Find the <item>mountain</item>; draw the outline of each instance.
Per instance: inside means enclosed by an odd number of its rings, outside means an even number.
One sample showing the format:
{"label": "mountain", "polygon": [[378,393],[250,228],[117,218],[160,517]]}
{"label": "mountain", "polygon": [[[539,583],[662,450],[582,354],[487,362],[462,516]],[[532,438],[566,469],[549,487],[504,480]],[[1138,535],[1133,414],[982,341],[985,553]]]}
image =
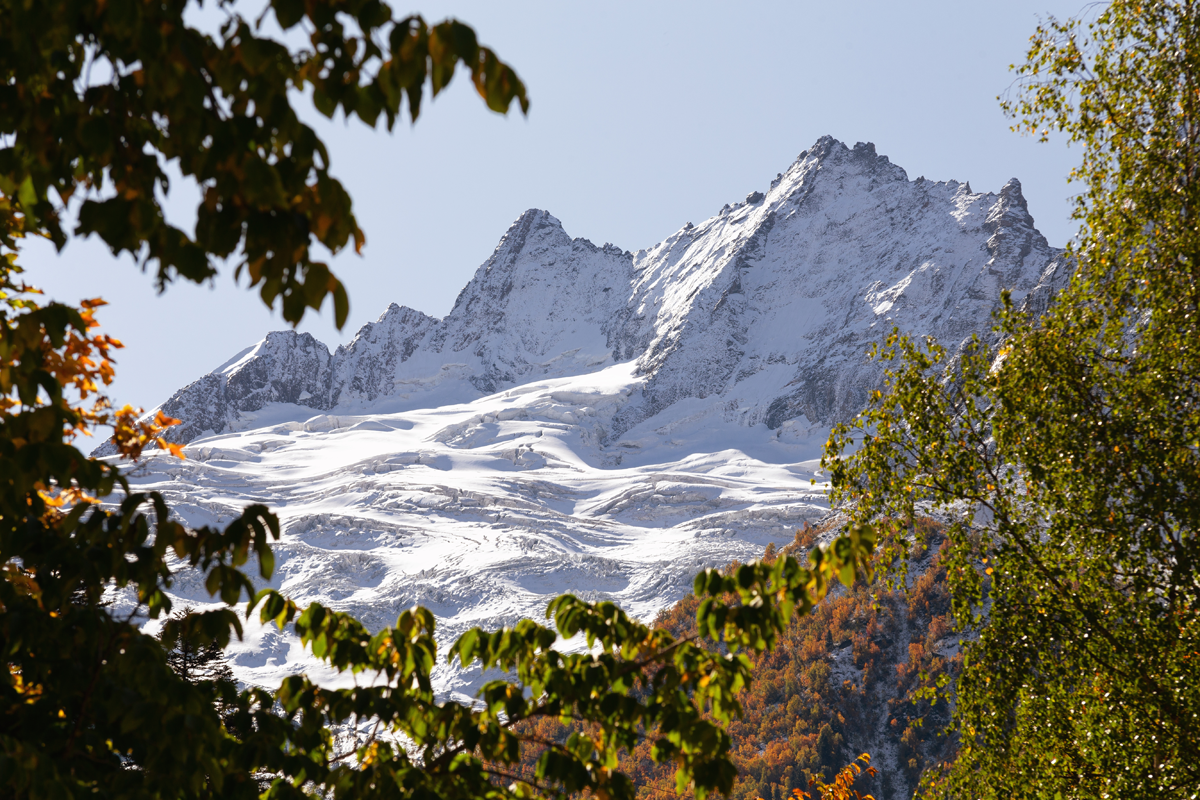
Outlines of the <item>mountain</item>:
{"label": "mountain", "polygon": [[[882,380],[882,368],[864,355],[893,329],[935,337],[953,349],[973,335],[990,336],[991,316],[1005,287],[1020,301],[1041,309],[1066,276],[1060,253],[1038,233],[1015,178],[995,193],[975,193],[967,183],[912,180],[870,144],[845,145],[825,136],[768,186],[638,253],[569,236],[555,217],[538,209],[521,214],[442,320],[395,304],[334,353],[307,334],[276,332],[173,395],[161,408],[184,422],[170,436],[187,444],[185,462],[156,453],[128,472],[135,488],[162,490],[189,524],[221,523],[248,502],[268,502],[284,521],[275,582],[299,600],[319,599],[381,626],[413,601],[432,607],[447,638],[473,624],[498,625],[542,612],[549,597],[564,591],[617,600],[642,616],[652,615],[684,594],[697,569],[757,555],[769,541],[790,542],[794,527],[828,513],[817,460],[831,424],[855,414]],[[241,679],[265,683],[311,665],[286,636],[256,630],[234,655]],[[445,670],[438,684],[448,691],[468,689],[477,678]],[[175,590],[193,604],[208,600],[201,587],[181,578]]]}

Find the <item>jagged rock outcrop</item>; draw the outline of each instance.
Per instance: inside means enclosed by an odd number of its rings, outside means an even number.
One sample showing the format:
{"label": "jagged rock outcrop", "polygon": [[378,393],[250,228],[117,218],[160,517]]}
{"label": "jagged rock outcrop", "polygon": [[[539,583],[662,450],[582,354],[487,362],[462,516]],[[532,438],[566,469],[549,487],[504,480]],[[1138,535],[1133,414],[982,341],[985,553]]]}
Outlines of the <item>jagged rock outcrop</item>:
{"label": "jagged rock outcrop", "polygon": [[973,334],[987,332],[1002,289],[1010,289],[1019,301],[1036,288],[1061,255],[1036,230],[1015,178],[997,194],[972,192],[969,184],[909,181],[905,172],[862,142],[852,149],[826,136],[774,181],[766,195],[755,194],[699,226],[687,228],[634,260],[642,279],[635,291],[641,305],[657,309],[656,336],[637,363],[648,378],[641,402],[622,409],[616,430],[626,429],[684,398],[718,394],[746,424],[764,422],[773,429],[798,416],[826,424],[846,419],[861,409],[883,375],[879,365],[866,361],[865,352],[895,327],[907,333],[934,336],[952,349]]}
{"label": "jagged rock outcrop", "polygon": [[633,274],[632,255],[610,244],[599,247],[584,239],[570,239],[557,219],[545,211],[534,209],[525,212],[507,232],[492,255],[458,296],[454,307],[430,338],[428,349],[444,359],[467,361],[472,369],[469,381],[485,395],[535,376],[575,374],[613,362],[614,356],[631,348],[623,341],[623,313],[627,307]]}
{"label": "jagged rock outcrop", "polygon": [[[309,334],[292,331],[270,332],[264,339],[235,356],[220,367],[176,392],[160,408],[166,415],[182,420],[181,424],[167,430],[171,441],[186,443],[206,434],[221,433],[236,425],[246,413],[258,411],[270,403],[285,403],[313,409],[324,409],[330,406],[331,357],[327,347]],[[111,441],[98,446],[94,454],[101,457],[116,454]]]}
{"label": "jagged rock outcrop", "polygon": [[777,429],[792,419],[823,427],[854,415],[881,381],[881,366],[867,361],[864,353],[893,329],[935,337],[952,349],[975,333],[987,337],[1002,288],[1041,310],[1069,272],[1059,264],[1060,254],[1037,232],[1016,178],[994,193],[975,193],[967,183],[912,180],[870,144],[847,145],[825,136],[761,191],[697,225],[688,224],[659,245],[635,254],[568,236],[559,221],[544,210],[528,210],[513,224],[441,321],[396,304],[332,354],[309,336],[275,332],[233,362],[177,392],[162,408],[185,421],[169,435],[180,442],[238,427],[242,414],[272,402],[358,413],[468,400],[542,378],[576,375],[634,359],[641,387],[611,413],[600,442],[607,445],[682,400],[706,400],[725,420]]}
{"label": "jagged rock outcrop", "polygon": [[338,347],[333,356],[332,383],[329,391],[327,408],[352,399],[370,402],[393,391],[398,366],[412,356],[424,338],[437,324],[437,320],[419,311],[392,303],[377,322],[365,324],[348,345]]}

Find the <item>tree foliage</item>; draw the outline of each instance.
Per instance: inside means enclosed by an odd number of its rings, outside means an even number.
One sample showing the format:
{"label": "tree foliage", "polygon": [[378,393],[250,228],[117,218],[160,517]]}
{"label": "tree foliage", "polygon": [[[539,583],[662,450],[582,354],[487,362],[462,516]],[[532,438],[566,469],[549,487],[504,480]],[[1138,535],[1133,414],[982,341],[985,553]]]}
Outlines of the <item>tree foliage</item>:
{"label": "tree foliage", "polygon": [[211,640],[204,644],[199,644],[188,635],[187,621],[197,610],[189,605],[179,611],[172,613],[158,635],[158,640],[163,646],[168,664],[179,676],[192,683],[200,681],[234,681],[233,671],[217,643]]}
{"label": "tree foliage", "polygon": [[[233,257],[269,306],[278,301],[292,323],[331,295],[339,325],[346,318],[346,293],[310,250],[318,243],[331,250],[362,241],[345,192],[330,174],[326,147],[297,117],[291,99],[308,90],[318,110],[393,124],[405,99],[415,120],[427,83],[435,95],[462,65],[491,109],[527,104],[521,81],[461,23],[399,19],[380,0],[271,0],[263,14],[308,36],[308,48],[289,49],[240,15],[236,1],[220,0],[221,30],[211,35],[188,26],[185,0],[72,0],[50,4],[0,0],[0,398],[0,744],[0,793],[13,798],[397,798],[513,798],[584,791],[615,800],[633,797],[617,756],[653,732],[653,759],[675,767],[676,785],[700,797],[730,788],[734,773],[724,724],[742,710],[736,693],[750,682],[750,656],[771,648],[792,615],[808,613],[836,580],[850,584],[870,571],[871,530],[860,525],[803,564],[790,557],[696,577],[698,634],[680,638],[637,622],[613,605],[560,596],[547,609],[553,628],[528,620],[499,631],[470,630],[448,648],[451,661],[500,671],[470,706],[438,700],[430,675],[438,655],[433,615],[421,607],[403,612],[395,625],[373,633],[350,616],[315,603],[303,609],[275,590],[256,591],[253,578],[270,579],[280,522],[265,506],[250,506],[225,529],[184,527],[158,493],[134,494],[116,466],[83,456],[71,443],[76,435],[108,423],[120,453],[135,460],[174,420],[138,421],[134,409],[113,410],[104,395],[118,341],[96,332],[95,300],[78,308],[41,301],[20,281],[17,247],[26,234],[67,242],[64,220],[75,214],[77,235],[98,234],[116,252],[129,251],[154,267],[157,283],[211,278],[220,260]],[[171,664],[171,649],[222,650],[256,612],[260,621],[292,629],[317,658],[356,679],[352,688],[330,690],[299,674],[274,689],[238,689],[227,679],[190,680]],[[200,184],[203,198],[194,235],[173,228],[162,214],[166,161]],[[167,619],[161,640],[142,631],[140,621],[171,614],[170,588],[181,570],[199,571],[216,607]],[[547,744],[522,733],[521,723],[540,718],[584,722],[590,733]],[[368,725],[366,738],[341,751],[332,729]],[[540,751],[532,777],[509,773],[531,746]],[[105,598],[116,592],[134,599],[132,612],[118,616]],[[577,636],[587,645],[581,653],[556,649]]]}
{"label": "tree foliage", "polygon": [[[344,286],[312,252],[317,243],[334,254],[349,244],[360,250],[364,242],[345,189],[330,173],[330,153],[312,129],[300,121],[289,94],[310,92],[314,106],[327,117],[339,112],[374,126],[382,115],[390,131],[407,102],[410,119],[417,120],[427,83],[436,97],[462,65],[490,109],[505,113],[514,100],[527,111],[526,89],[514,71],[478,42],[473,29],[453,19],[429,26],[419,15],[397,19],[381,0],[272,0],[257,20],[244,19],[235,0],[213,1],[223,18],[217,36],[188,25],[188,0],[67,0],[51,3],[2,0],[0,16],[0,135],[13,138],[0,149],[0,190],[5,197],[2,243],[12,249],[16,231],[38,232],[64,247],[63,219],[73,198],[78,199],[76,235],[98,235],[115,253],[128,252],[154,268],[159,289],[178,277],[199,283],[216,275],[218,260],[231,258],[269,306],[280,300],[284,320],[294,323],[331,296],[338,328],[349,314]],[[165,166],[169,162],[198,184],[201,195],[192,236],[166,221],[162,198],[170,188]],[[261,32],[269,10],[280,29],[306,34],[307,46],[295,50]]]}
{"label": "tree foliage", "polygon": [[958,624],[979,631],[958,686],[957,724],[962,748],[947,785],[967,797],[1045,797],[1183,796],[1200,782],[1200,425],[1200,3],[1114,0],[1090,19],[1048,20],[1035,33],[1013,97],[1003,104],[1021,129],[1043,136],[1057,130],[1082,147],[1083,159],[1071,176],[1082,188],[1074,214],[1083,226],[1070,255],[1078,270],[1043,318],[1033,321],[1007,301],[998,321],[1002,344],[993,349],[975,341],[953,364],[942,347],[894,335],[879,356],[896,364],[869,411],[834,435],[825,460],[833,469],[836,499],[864,521],[882,513],[903,519],[930,505],[951,518],[947,566]]}
{"label": "tree foliage", "polygon": [[[828,784],[816,778],[810,782],[809,788],[816,788],[818,800],[875,800],[871,794],[864,795],[854,788],[855,781],[861,776],[873,777],[878,771],[869,765],[871,760],[869,754],[864,753],[836,773],[832,781]],[[793,794],[796,800],[813,800],[813,793],[797,789]],[[859,760],[865,765],[865,769],[858,765]]]}
{"label": "tree foliage", "polygon": [[[940,544],[944,541],[932,520],[916,521],[926,532],[928,546],[909,551],[914,580],[908,590],[889,590],[878,581],[857,581],[850,589],[826,598],[810,615],[792,621],[772,651],[751,656],[754,681],[737,696],[743,713],[726,726],[731,740],[730,755],[739,775],[727,796],[732,800],[788,800],[826,780],[832,784],[848,757],[864,749],[894,765],[876,777],[859,776],[859,790],[886,797],[910,796],[925,769],[936,769],[954,754],[954,739],[941,735],[951,708],[937,693],[960,671],[962,658],[955,650]],[[650,800],[670,784],[670,767],[653,762],[649,741],[644,741],[622,758],[621,767],[637,784],[639,800]],[[691,594],[659,614],[654,623],[678,638],[694,635],[700,599]],[[797,531],[795,541],[779,549],[769,545],[764,560],[809,552],[817,535],[832,533],[839,525],[837,518]],[[570,728],[540,721],[538,735],[544,739],[563,739]]]}

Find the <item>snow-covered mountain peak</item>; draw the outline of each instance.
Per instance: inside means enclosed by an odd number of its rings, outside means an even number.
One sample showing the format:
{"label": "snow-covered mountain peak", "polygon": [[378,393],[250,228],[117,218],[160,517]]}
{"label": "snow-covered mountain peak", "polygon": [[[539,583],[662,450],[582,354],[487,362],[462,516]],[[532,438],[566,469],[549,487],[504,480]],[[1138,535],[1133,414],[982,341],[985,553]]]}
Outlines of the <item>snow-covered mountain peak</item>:
{"label": "snow-covered mountain peak", "polygon": [[[465,365],[470,383],[480,392],[490,393],[533,376],[574,374],[612,362],[614,330],[628,301],[628,290],[632,275],[632,256],[610,245],[600,249],[588,240],[569,237],[558,220],[547,212],[535,209],[525,212],[505,234],[492,256],[479,269],[458,297],[452,310],[428,341],[428,352]],[[410,374],[416,379],[420,365],[413,363]]]}
{"label": "snow-covered mountain peak", "polygon": [[617,414],[614,429],[621,434],[687,397],[722,396],[725,416],[752,425],[762,422],[774,429],[797,417],[825,425],[856,413],[879,382],[881,369],[864,361],[865,350],[892,329],[932,334],[954,346],[973,333],[986,332],[1001,288],[1011,288],[1018,299],[1031,291],[1058,255],[1035,230],[1018,183],[1011,182],[998,194],[972,192],[968,184],[908,179],[906,172],[863,142],[852,148],[825,136],[776,178],[767,194],[756,193],[702,223],[681,229],[660,244],[635,256],[634,310],[653,317],[651,341],[638,360],[639,373],[648,377],[639,399]]}
{"label": "snow-covered mountain peak", "polygon": [[485,272],[490,272],[494,269],[508,267],[525,251],[537,252],[546,248],[571,242],[570,238],[566,233],[560,221],[547,211],[535,208],[527,210],[518,218],[501,238],[492,256],[479,268]]}
{"label": "snow-covered mountain peak", "polygon": [[[1068,275],[1056,250],[1038,233],[1015,178],[995,193],[973,191],[968,183],[914,180],[868,143],[847,145],[824,136],[761,190],[637,253],[569,236],[559,219],[538,208],[520,214],[441,320],[395,303],[333,353],[307,334],[274,333],[175,394],[162,408],[185,422],[170,437],[189,444],[183,464],[153,453],[132,477],[137,486],[165,491],[188,523],[221,523],[246,502],[269,501],[284,521],[278,584],[299,600],[320,599],[382,626],[413,601],[432,607],[448,636],[472,624],[496,625],[543,612],[548,597],[565,590],[618,600],[644,617],[678,598],[697,569],[759,554],[767,541],[788,542],[795,527],[826,512],[817,461],[831,424],[857,413],[882,381],[883,369],[864,355],[894,329],[936,337],[951,350],[973,335],[987,336],[1003,288],[1039,310]],[[242,678],[261,682],[299,667],[282,644],[256,641],[238,664]],[[203,589],[180,585],[179,593],[201,602]]]}
{"label": "snow-covered mountain peak", "polygon": [[441,320],[396,304],[331,355],[309,336],[275,333],[216,372],[177,393],[165,408],[188,423],[173,434],[185,442],[206,430],[219,432],[255,423],[242,417],[273,401],[310,409],[385,412],[469,400],[542,378],[578,375],[632,359],[640,384],[612,415],[597,441],[606,447],[684,399],[708,400],[709,413],[743,427],[764,423],[772,430],[800,417],[817,428],[854,414],[880,380],[881,370],[862,355],[892,328],[933,335],[952,345],[987,329],[1002,287],[1020,299],[1039,287],[1051,291],[1043,275],[1059,255],[1038,233],[1016,178],[994,193],[973,192],[968,182],[913,180],[870,143],[847,145],[826,135],[805,151],[762,192],[755,192],[698,224],[688,223],[656,246],[635,253],[569,236],[560,221],[546,210],[529,209],[514,222]]}

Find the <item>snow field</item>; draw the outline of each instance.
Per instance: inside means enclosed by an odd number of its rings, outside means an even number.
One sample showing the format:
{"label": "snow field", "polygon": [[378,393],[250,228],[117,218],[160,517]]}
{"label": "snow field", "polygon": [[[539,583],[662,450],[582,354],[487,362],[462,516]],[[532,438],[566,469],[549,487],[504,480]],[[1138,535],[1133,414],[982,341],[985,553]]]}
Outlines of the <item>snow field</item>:
{"label": "snow field", "polygon": [[[276,546],[276,574],[270,583],[303,604],[314,600],[353,614],[374,630],[393,623],[401,610],[420,603],[437,615],[442,648],[470,626],[499,627],[527,617],[541,620],[550,598],[568,591],[589,600],[610,599],[645,620],[690,590],[692,576],[703,568],[758,556],[768,542],[787,543],[798,525],[827,513],[819,473],[805,445],[784,444],[769,430],[701,420],[710,450],[634,466],[611,466],[588,423],[600,424],[595,408],[613,409],[636,394],[640,381],[627,363],[584,376],[551,380],[452,406],[369,417],[323,415],[277,423],[271,427],[202,438],[185,447],[185,462],[155,452],[129,474],[135,489],[163,491],[186,525],[225,524],[249,503],[266,501],[280,517],[284,533]],[[273,685],[288,673],[321,670],[290,635],[250,625],[245,640],[230,649],[236,676],[247,683]],[[677,419],[666,413],[621,451],[667,451],[691,415],[685,406]],[[470,694],[480,677],[440,666],[436,676],[438,691]],[[172,591],[181,603],[210,603],[199,577],[183,572]],[[746,453],[747,449],[773,457],[769,463]]]}

